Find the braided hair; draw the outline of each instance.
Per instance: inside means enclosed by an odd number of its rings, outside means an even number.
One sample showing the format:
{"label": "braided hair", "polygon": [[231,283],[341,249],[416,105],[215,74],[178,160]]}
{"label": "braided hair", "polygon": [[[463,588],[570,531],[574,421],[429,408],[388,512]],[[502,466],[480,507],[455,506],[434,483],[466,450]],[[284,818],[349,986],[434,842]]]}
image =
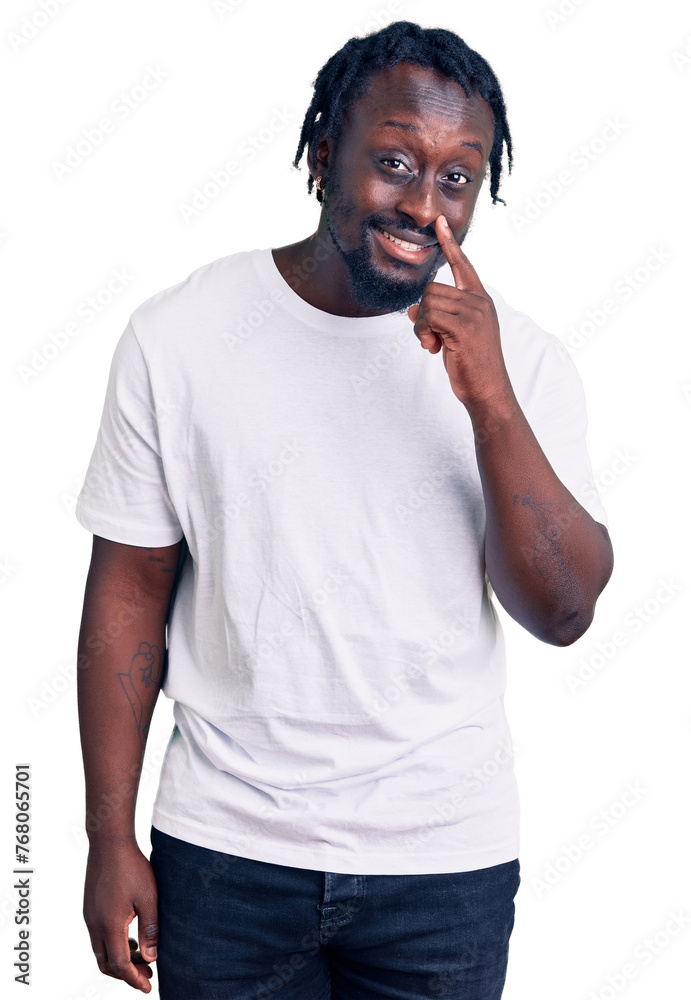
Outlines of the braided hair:
{"label": "braided hair", "polygon": [[[512,144],[501,87],[490,65],[453,32],[438,28],[424,28],[410,21],[397,21],[378,31],[365,36],[352,38],[322,66],[314,82],[314,93],[303,122],[297,151],[293,164],[297,168],[306,147],[309,159],[314,161],[320,137],[329,134],[336,145],[340,138],[348,111],[365,92],[372,76],[400,62],[407,62],[435,70],[460,85],[468,98],[477,94],[489,104],[494,118],[494,138],[489,158],[490,176],[490,192],[493,203],[505,201],[497,195],[501,176],[503,149],[506,144],[509,174],[513,163]],[[309,194],[313,190],[314,180],[310,174],[307,184]],[[322,191],[316,190],[317,201],[322,202]]]}

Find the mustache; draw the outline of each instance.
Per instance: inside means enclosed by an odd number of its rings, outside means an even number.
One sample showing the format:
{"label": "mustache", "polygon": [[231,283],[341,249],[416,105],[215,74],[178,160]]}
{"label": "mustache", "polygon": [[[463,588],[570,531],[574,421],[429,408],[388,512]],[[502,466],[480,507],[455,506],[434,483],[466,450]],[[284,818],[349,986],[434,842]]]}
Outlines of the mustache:
{"label": "mustache", "polygon": [[434,222],[422,229],[414,229],[398,220],[388,219],[381,217],[370,217],[367,221],[367,225],[387,230],[390,228],[402,234],[407,233],[424,239],[437,240],[436,231]]}

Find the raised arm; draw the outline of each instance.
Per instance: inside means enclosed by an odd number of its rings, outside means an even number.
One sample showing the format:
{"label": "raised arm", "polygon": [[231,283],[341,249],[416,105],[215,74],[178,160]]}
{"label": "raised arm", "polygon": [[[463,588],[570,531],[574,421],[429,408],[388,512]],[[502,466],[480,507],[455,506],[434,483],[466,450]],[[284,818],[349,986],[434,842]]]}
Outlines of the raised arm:
{"label": "raised arm", "polygon": [[83,911],[100,971],[147,993],[151,991],[149,965],[131,962],[127,928],[137,915],[142,958],[150,962],[156,958],[157,928],[157,892],[151,865],[136,844],[134,823],[136,799],[147,735],[166,664],[165,628],[182,542],[162,548],[145,548],[122,544],[94,535],[91,562],[87,578],[78,647],[78,711],[86,787],[86,827],[89,843]]}
{"label": "raised arm", "polygon": [[422,346],[434,354],[440,351],[454,394],[466,406],[473,425],[478,466],[486,508],[485,560],[489,581],[506,611],[537,638],[556,645],[568,645],[580,637],[592,622],[596,600],[609,579],[613,565],[612,547],[606,527],[595,521],[558,478],[538,442],[514,394],[503,357],[499,326],[494,305],[473,267],[452,234],[443,216],[436,218],[436,233],[454,275],[455,286],[432,282],[426,288],[419,305],[412,306],[408,312]]}

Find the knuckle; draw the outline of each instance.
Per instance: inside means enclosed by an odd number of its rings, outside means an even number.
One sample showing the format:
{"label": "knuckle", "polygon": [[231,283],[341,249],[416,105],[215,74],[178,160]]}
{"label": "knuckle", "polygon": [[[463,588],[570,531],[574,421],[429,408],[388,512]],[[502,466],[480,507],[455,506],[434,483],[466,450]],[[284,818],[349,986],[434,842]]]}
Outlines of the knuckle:
{"label": "knuckle", "polygon": [[112,974],[119,978],[123,978],[123,976],[130,964],[129,958],[126,960],[118,958],[109,960],[108,966]]}

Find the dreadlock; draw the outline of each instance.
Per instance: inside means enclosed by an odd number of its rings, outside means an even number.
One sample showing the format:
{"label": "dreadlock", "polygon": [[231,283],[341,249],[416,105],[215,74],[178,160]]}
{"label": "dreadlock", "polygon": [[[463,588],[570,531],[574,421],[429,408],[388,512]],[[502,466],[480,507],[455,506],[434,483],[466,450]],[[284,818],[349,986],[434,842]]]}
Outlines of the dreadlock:
{"label": "dreadlock", "polygon": [[[322,66],[313,84],[314,93],[303,122],[298,148],[293,164],[297,168],[306,146],[309,160],[315,161],[319,139],[328,133],[338,143],[348,111],[364,93],[373,75],[400,62],[407,62],[435,70],[458,83],[468,98],[477,94],[488,103],[494,115],[494,137],[489,159],[491,202],[506,202],[497,196],[502,168],[503,147],[506,143],[509,174],[513,165],[512,143],[500,84],[489,64],[457,35],[445,29],[424,28],[410,21],[397,21],[377,32],[361,37],[352,38]],[[307,183],[309,194],[313,190],[314,180],[310,174]],[[322,192],[316,190],[317,201],[322,202]]]}

